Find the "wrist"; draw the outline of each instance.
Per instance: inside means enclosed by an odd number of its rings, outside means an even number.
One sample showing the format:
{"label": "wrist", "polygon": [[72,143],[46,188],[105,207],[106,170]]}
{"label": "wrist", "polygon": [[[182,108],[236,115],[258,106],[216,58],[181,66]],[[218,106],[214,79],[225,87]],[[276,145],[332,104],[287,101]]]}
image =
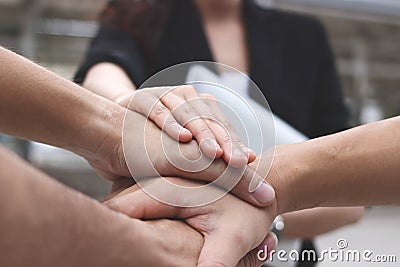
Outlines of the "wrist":
{"label": "wrist", "polygon": [[123,121],[125,114],[125,109],[114,103],[106,99],[96,95],[91,94],[90,98],[88,97],[86,105],[87,107],[80,117],[79,125],[75,138],[70,140],[75,140],[66,148],[86,158],[103,160],[118,147],[119,147],[122,142]]}
{"label": "wrist", "polygon": [[319,156],[309,143],[310,142],[299,143],[286,145],[281,145],[276,148],[272,166],[268,173],[266,180],[274,187],[276,194],[276,216],[284,213],[306,208],[310,208],[318,206],[316,194],[312,183],[306,181],[313,178],[317,166],[315,158]]}

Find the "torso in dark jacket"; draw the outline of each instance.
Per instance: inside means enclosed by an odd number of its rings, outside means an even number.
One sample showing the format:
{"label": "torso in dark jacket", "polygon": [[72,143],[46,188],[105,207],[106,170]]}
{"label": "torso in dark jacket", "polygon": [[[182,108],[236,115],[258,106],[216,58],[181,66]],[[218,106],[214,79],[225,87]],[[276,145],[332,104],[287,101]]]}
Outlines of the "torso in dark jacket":
{"label": "torso in dark jacket", "polygon": [[[249,53],[250,71],[249,76],[258,86],[268,101],[272,111],[309,137],[314,137],[331,133],[345,129],[347,125],[347,114],[331,50],[324,30],[320,23],[311,18],[285,12],[268,9],[262,9],[250,0],[244,0],[244,19]],[[112,28],[102,27],[93,43],[86,60],[77,76],[77,80],[81,81],[89,68],[96,63],[103,61],[110,61],[121,65],[138,86],[153,73],[179,63],[191,61],[214,61],[204,33],[199,15],[192,1],[182,0],[176,0],[172,13],[166,24],[165,28],[155,52],[154,61],[150,64],[135,38],[126,32]]]}

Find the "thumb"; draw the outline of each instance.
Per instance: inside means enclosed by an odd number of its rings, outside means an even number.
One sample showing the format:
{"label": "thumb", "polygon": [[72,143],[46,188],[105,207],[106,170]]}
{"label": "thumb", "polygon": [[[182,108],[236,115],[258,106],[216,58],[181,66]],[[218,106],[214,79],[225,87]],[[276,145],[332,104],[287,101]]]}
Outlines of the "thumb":
{"label": "thumb", "polygon": [[276,235],[274,233],[270,232],[265,238],[263,242],[256,248],[251,251],[243,258],[241,260],[238,265],[238,267],[249,267],[262,266],[270,257],[273,250],[276,250],[276,248],[278,244],[278,239]]}
{"label": "thumb", "polygon": [[198,263],[198,267],[236,267],[241,258],[245,256],[247,252],[251,250],[251,245],[250,240],[247,240],[246,235],[237,231],[237,229],[229,229],[222,227],[219,229],[224,229],[223,232],[217,233],[210,233],[209,235],[205,235],[204,245],[200,254]]}
{"label": "thumb", "polygon": [[113,198],[103,203],[104,205],[113,210],[123,213],[132,218],[141,219],[153,219],[170,218],[174,218],[178,216],[179,208],[165,204],[149,196],[142,190],[139,189],[135,191],[128,191],[128,193],[124,193],[125,191]]}

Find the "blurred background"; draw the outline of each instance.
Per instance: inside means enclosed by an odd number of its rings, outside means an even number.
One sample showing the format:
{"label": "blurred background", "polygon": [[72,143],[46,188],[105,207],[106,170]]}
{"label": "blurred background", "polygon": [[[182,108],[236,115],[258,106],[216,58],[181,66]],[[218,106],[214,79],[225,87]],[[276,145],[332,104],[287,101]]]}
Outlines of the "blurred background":
{"label": "blurred background", "polygon": [[[374,121],[400,114],[400,0],[257,0],[264,7],[288,10],[318,17],[326,27],[334,50],[339,71],[347,102],[352,114],[352,125],[357,125]],[[46,0],[0,0],[0,44],[31,59],[66,78],[71,79],[83,55],[90,40],[97,31],[97,16],[106,0],[70,0],[66,1]],[[97,199],[103,198],[109,190],[109,184],[94,174],[84,160],[69,153],[50,147],[18,140],[2,135],[0,141],[17,152],[38,167],[67,184]],[[319,238],[319,247],[335,246],[335,240],[343,235],[348,239],[350,246],[357,248],[364,248],[373,245],[378,252],[395,253],[400,262],[400,250],[394,242],[400,239],[399,229],[395,227],[400,223],[399,208],[375,208],[367,214],[367,218],[358,225],[334,232]],[[321,263],[320,266],[352,266],[356,264],[332,263]],[[382,266],[380,263],[373,266]]]}

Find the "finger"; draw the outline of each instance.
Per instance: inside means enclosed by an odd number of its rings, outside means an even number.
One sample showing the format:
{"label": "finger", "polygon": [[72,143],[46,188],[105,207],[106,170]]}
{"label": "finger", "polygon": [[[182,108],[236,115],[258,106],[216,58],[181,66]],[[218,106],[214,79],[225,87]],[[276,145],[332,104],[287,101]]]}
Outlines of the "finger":
{"label": "finger", "polygon": [[216,100],[214,96],[207,94],[200,95],[206,99],[207,99],[206,103],[213,112],[218,120],[210,120],[208,121],[210,129],[213,131],[218,143],[219,143],[224,151],[224,160],[228,162],[233,166],[241,167],[255,160],[256,156],[255,152],[242,142],[233,126],[229,121],[224,114],[220,109]]}
{"label": "finger", "polygon": [[203,171],[189,174],[186,172],[178,169],[174,175],[182,177],[186,177],[190,179],[199,180],[209,182],[215,182],[217,185],[233,194],[239,198],[253,205],[261,207],[266,207],[271,205],[275,199],[275,191],[271,185],[265,181],[263,177],[258,174],[253,168],[247,165],[243,168],[235,168],[231,166],[227,166],[225,162],[221,160],[216,161],[209,167]]}
{"label": "finger", "polygon": [[273,233],[269,233],[261,244],[256,248],[251,251],[243,258],[241,260],[238,265],[238,267],[249,267],[262,266],[269,258],[270,260],[271,255],[276,249],[278,244],[278,240],[275,234]]}
{"label": "finger", "polygon": [[251,204],[263,207],[271,205],[275,199],[275,191],[273,187],[260,176],[259,176],[257,172],[253,170],[250,166],[247,166],[243,173],[243,176],[232,190],[231,193]]}
{"label": "finger", "polygon": [[201,119],[212,133],[215,139],[218,144],[222,150],[223,154],[218,155],[218,157],[223,156],[227,163],[235,167],[241,167],[245,166],[248,162],[247,155],[242,152],[240,146],[235,145],[236,149],[234,154],[232,154],[232,143],[224,143],[223,140],[230,133],[222,126],[221,119],[214,113],[213,108],[206,103],[205,98],[201,98],[196,93],[193,95],[191,95],[186,99],[199,115],[199,119]]}
{"label": "finger", "polygon": [[223,151],[223,157],[226,162],[230,165],[237,168],[244,167],[248,163],[248,159],[247,154],[244,153],[240,145],[241,141],[237,137],[236,139],[230,138],[234,133],[225,128],[222,122],[225,118],[221,111],[219,115],[215,115],[215,109],[219,109],[217,105],[209,105],[208,102],[216,102],[210,94],[207,98],[205,97],[200,98],[194,91],[194,94],[189,94],[187,99],[196,110],[198,113],[203,115],[206,114],[203,118],[208,127],[212,132]]}
{"label": "finger", "polygon": [[217,158],[222,157],[223,151],[217,142],[214,135],[207,125],[193,107],[183,98],[172,94],[168,94],[161,98],[162,103],[171,110],[174,117],[178,122],[191,132],[197,141],[201,149],[207,157],[212,158]]}
{"label": "finger", "polygon": [[142,114],[147,117],[155,123],[158,127],[164,131],[170,136],[176,140],[183,142],[187,142],[192,140],[192,133],[187,129],[186,129],[175,120],[170,111],[154,94],[146,92],[137,92],[134,97],[130,105],[129,104],[129,109]]}
{"label": "finger", "polygon": [[204,245],[200,254],[199,258],[198,267],[224,266],[229,267],[233,267],[237,266],[238,262],[251,250],[252,246],[250,239],[247,239],[243,232],[238,232],[236,227],[228,227],[231,225],[226,225],[222,232],[220,231],[212,235],[206,235]]}
{"label": "finger", "polygon": [[176,140],[183,142],[187,142],[192,140],[192,133],[187,129],[186,129],[178,123],[172,115],[169,109],[160,102],[158,101],[153,107],[148,115],[149,119],[151,120],[164,131],[170,136]]}
{"label": "finger", "polygon": [[[220,109],[216,100],[211,98],[207,103],[211,106],[213,107],[214,113],[215,111],[217,117],[221,119],[223,125],[227,130],[232,138],[232,140],[237,140],[239,141],[233,143],[233,145],[237,144],[236,149],[241,149],[244,154],[248,157],[248,163],[249,163],[253,162],[256,158],[256,153],[241,141],[241,140],[233,126]],[[221,142],[223,142],[229,140],[229,137],[225,136],[223,136]]]}

